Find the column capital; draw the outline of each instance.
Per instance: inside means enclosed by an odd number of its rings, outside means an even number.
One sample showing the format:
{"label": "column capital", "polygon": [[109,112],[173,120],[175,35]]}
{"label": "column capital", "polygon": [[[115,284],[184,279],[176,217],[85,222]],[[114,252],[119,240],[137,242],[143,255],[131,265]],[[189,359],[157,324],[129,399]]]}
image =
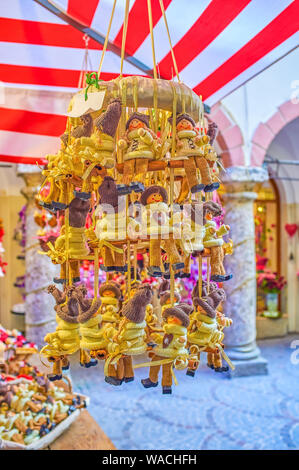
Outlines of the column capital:
{"label": "column capital", "polygon": [[29,165],[19,164],[17,168],[17,175],[23,178],[25,182],[26,186],[21,190],[21,192],[29,203],[33,200],[39,189],[42,179],[42,175],[41,171],[38,166],[34,165]]}
{"label": "column capital", "polygon": [[250,196],[250,192],[252,195],[255,186],[264,182],[268,180],[268,171],[261,167],[234,166],[226,168],[226,171],[222,173],[221,178],[222,183],[226,189],[226,193],[242,193],[244,199],[253,199],[256,197]]}

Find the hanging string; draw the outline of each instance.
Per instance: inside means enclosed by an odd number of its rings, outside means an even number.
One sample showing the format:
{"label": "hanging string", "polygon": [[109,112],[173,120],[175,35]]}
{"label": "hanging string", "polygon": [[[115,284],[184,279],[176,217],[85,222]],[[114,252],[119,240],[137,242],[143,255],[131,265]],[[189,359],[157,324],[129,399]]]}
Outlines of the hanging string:
{"label": "hanging string", "polygon": [[126,0],[125,11],[125,15],[123,29],[122,41],[121,50],[121,56],[120,73],[120,77],[122,77],[123,73],[123,66],[125,51],[125,47],[127,32],[128,20],[129,10],[129,6],[130,0]]}
{"label": "hanging string", "polygon": [[91,61],[89,56],[88,45],[90,38],[87,34],[84,34],[83,38],[82,38],[85,43],[85,51],[81,69],[78,84],[78,89],[85,88],[86,84],[86,74],[88,70],[92,70],[92,66]]}
{"label": "hanging string", "polygon": [[155,52],[154,40],[153,31],[152,10],[151,7],[151,0],[147,0],[148,12],[149,25],[151,37],[152,54],[153,62],[153,66],[154,78],[156,81],[157,77],[157,70]]}
{"label": "hanging string", "polygon": [[178,69],[177,64],[174,53],[171,40],[168,24],[165,11],[163,0],[159,0],[160,6],[164,21],[168,37],[171,53],[174,67],[177,78],[179,83],[180,83],[180,81]]}
{"label": "hanging string", "polygon": [[99,67],[98,72],[98,76],[99,78],[101,73],[103,62],[103,61],[107,47],[110,33],[112,23],[117,0],[114,0],[114,1],[111,14],[107,32],[106,34],[105,41],[103,46],[101,58]]}

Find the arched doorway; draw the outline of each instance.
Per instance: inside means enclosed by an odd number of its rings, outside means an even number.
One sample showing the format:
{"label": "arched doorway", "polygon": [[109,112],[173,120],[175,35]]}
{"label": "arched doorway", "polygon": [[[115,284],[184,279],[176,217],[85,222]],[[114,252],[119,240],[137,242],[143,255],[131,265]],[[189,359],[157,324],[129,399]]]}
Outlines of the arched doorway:
{"label": "arched doorway", "polygon": [[[259,152],[260,164],[266,165],[276,188],[276,198],[279,202],[279,209],[280,229],[278,235],[280,239],[280,262],[279,271],[286,277],[287,285],[281,297],[280,307],[282,311],[288,314],[288,321],[289,331],[299,331],[299,280],[298,276],[299,268],[299,241],[298,237],[299,227],[293,237],[290,237],[285,229],[286,224],[299,226],[299,117],[294,115],[295,105],[287,102],[264,124],[260,124],[253,139],[253,155],[255,155],[254,146],[259,145]],[[268,134],[261,132],[261,126],[268,128]],[[273,129],[274,123],[277,123],[277,129]],[[273,137],[269,139],[270,129]]]}
{"label": "arched doorway", "polygon": [[[257,315],[277,317],[279,312],[281,312],[281,296],[279,292],[277,296],[272,296],[272,303],[270,303],[271,296],[268,295],[269,285],[273,276],[277,279],[281,278],[280,221],[280,198],[278,189],[275,180],[271,179],[256,188],[257,198],[254,203],[255,244],[256,250],[257,289]],[[272,311],[270,308],[274,306],[277,299],[277,309]]]}

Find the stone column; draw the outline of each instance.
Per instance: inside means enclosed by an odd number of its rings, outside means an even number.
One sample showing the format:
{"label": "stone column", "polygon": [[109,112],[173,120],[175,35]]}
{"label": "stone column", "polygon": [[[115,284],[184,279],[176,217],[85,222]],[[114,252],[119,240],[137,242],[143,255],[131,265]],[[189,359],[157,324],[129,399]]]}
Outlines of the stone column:
{"label": "stone column", "polygon": [[226,191],[224,195],[225,223],[231,226],[229,237],[233,239],[234,247],[233,255],[225,257],[225,263],[226,273],[233,273],[233,279],[223,284],[228,298],[224,306],[224,311],[233,321],[233,325],[225,331],[225,340],[226,352],[236,366],[235,370],[230,372],[230,377],[267,374],[267,361],[261,357],[260,351],[256,344],[256,276],[254,220],[253,203],[257,196],[254,190],[255,185],[268,179],[267,171],[259,167],[229,167],[222,176],[222,181]]}
{"label": "stone column", "polygon": [[42,180],[42,176],[37,167],[33,165],[18,165],[17,174],[24,179],[26,185],[21,191],[27,200],[26,219],[25,287],[26,294],[25,305],[25,315],[26,335],[27,339],[36,343],[39,347],[44,344],[43,338],[49,332],[54,331],[56,326],[54,306],[55,302],[52,296],[48,294],[45,288],[52,283],[59,270],[59,266],[55,266],[48,257],[39,253],[41,249],[38,242],[37,235],[37,231],[41,228],[34,222],[34,215],[37,209],[34,198],[37,193]]}

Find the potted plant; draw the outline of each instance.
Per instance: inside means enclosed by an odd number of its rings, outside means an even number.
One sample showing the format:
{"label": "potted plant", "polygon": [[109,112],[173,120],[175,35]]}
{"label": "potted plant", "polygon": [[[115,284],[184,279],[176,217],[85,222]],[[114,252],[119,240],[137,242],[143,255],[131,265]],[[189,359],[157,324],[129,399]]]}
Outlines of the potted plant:
{"label": "potted plant", "polygon": [[263,270],[257,273],[257,284],[260,289],[265,293],[266,301],[266,309],[263,313],[263,316],[271,318],[280,318],[281,314],[278,309],[278,296],[285,286],[286,282],[283,276],[280,276],[277,272],[273,272],[269,269],[265,268]]}

